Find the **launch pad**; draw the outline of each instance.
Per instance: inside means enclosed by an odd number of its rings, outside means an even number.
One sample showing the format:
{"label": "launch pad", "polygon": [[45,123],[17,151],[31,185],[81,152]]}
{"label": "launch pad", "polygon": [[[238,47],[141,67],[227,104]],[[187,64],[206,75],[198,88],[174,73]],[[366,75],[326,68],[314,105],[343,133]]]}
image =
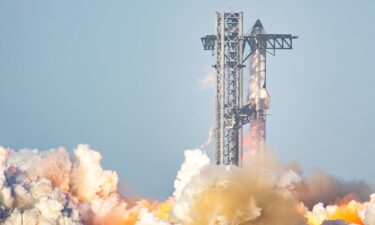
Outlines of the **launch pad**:
{"label": "launch pad", "polygon": [[[249,32],[243,35],[243,12],[216,12],[215,29],[215,34],[206,36],[201,39],[203,44],[204,50],[212,50],[215,60],[214,67],[216,71],[215,124],[214,128],[215,144],[215,160],[217,165],[233,165],[242,166],[243,142],[243,126],[250,122],[250,130],[253,138],[251,148],[257,148],[257,146],[263,145],[265,140],[266,117],[266,113],[269,103],[269,97],[266,87],[266,52],[274,54],[277,49],[293,49],[293,39],[298,38],[290,34],[266,34],[261,22],[258,19],[255,24]],[[249,86],[246,101],[244,101],[243,80],[243,69],[247,60],[250,60],[250,73]]]}

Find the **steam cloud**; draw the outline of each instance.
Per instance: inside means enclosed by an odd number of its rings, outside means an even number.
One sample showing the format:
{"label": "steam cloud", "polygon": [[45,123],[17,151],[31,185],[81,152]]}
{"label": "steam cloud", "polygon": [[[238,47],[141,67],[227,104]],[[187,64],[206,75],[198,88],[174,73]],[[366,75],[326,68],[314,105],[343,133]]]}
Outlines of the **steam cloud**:
{"label": "steam cloud", "polygon": [[99,152],[90,149],[88,145],[78,145],[71,155],[62,147],[41,152],[34,149],[23,149],[16,151],[0,147],[0,223],[8,225],[24,224],[31,225],[78,225],[82,224],[95,225],[111,224],[144,225],[262,225],[270,224],[287,225],[353,224],[375,225],[375,194],[368,199],[373,190],[363,182],[344,182],[319,171],[308,177],[302,177],[299,167],[294,164],[283,165],[271,154],[264,150],[261,155],[255,154],[248,158],[244,168],[218,166],[211,163],[205,152],[199,149],[185,151],[185,161],[178,172],[174,184],[175,190],[172,196],[164,202],[152,202],[142,199],[133,204],[128,203],[125,198],[117,193],[118,175],[113,171],[104,170],[100,164],[102,157]]}
{"label": "steam cloud", "polygon": [[200,88],[205,89],[213,89],[215,87],[216,79],[216,74],[215,70],[211,69],[207,71],[202,77],[197,80],[200,87]]}

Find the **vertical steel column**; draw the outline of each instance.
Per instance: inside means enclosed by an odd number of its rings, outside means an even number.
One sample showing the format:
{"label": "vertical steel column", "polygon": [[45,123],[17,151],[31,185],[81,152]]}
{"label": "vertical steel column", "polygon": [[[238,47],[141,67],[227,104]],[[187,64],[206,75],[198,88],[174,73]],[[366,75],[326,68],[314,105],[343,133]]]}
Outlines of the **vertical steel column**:
{"label": "vertical steel column", "polygon": [[[243,32],[243,12],[240,12],[239,29],[240,36],[239,47],[239,63],[241,63],[237,66],[239,67],[238,71],[239,75],[239,105],[242,110],[243,106],[243,68],[244,66],[242,65],[243,59]],[[242,166],[243,146],[243,128],[242,125],[239,129],[238,136],[239,140],[238,149],[238,166]]]}
{"label": "vertical steel column", "polygon": [[233,117],[233,112],[241,108],[243,104],[242,95],[242,43],[243,39],[242,17],[242,12],[240,13],[217,13],[216,18],[216,44],[215,48],[216,52],[216,75],[215,126],[215,156],[217,164],[232,165],[240,165],[242,150],[242,127],[235,127],[236,120]]}
{"label": "vertical steel column", "polygon": [[224,130],[222,129],[224,125],[224,93],[225,85],[224,81],[225,77],[224,72],[224,47],[225,49],[224,43],[225,39],[224,32],[224,13],[216,13],[215,29],[217,40],[215,44],[215,51],[216,65],[215,63],[216,71],[216,87],[215,110],[215,159],[217,164],[223,164],[224,140]]}

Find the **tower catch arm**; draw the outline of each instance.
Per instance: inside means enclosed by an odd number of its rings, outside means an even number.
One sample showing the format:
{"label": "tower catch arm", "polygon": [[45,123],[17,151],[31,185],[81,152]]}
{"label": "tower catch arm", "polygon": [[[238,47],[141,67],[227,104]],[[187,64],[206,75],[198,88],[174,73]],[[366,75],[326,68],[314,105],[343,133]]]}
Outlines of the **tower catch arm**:
{"label": "tower catch arm", "polygon": [[288,50],[293,49],[293,39],[297,39],[299,37],[288,34],[255,34],[257,35],[244,36],[243,49],[243,51],[248,44],[250,48],[250,52],[243,60],[244,63],[256,49],[260,49],[271,50],[273,51],[273,54],[275,54],[275,50]]}

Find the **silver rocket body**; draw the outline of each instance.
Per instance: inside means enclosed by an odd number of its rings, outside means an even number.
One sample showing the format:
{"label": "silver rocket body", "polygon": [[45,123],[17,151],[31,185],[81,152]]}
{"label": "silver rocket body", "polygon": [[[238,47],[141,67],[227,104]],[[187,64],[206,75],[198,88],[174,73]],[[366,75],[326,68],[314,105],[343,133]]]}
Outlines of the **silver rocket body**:
{"label": "silver rocket body", "polygon": [[[255,49],[249,58],[250,75],[249,79],[248,88],[247,101],[251,104],[255,106],[255,112],[251,115],[249,120],[250,126],[247,137],[248,150],[254,153],[261,151],[265,148],[266,132],[266,117],[267,111],[269,107],[270,101],[270,97],[266,88],[266,57],[267,51],[263,48],[258,48],[260,49]],[[255,36],[259,34],[266,34],[266,33],[260,20],[257,20],[250,32],[250,36]]]}

